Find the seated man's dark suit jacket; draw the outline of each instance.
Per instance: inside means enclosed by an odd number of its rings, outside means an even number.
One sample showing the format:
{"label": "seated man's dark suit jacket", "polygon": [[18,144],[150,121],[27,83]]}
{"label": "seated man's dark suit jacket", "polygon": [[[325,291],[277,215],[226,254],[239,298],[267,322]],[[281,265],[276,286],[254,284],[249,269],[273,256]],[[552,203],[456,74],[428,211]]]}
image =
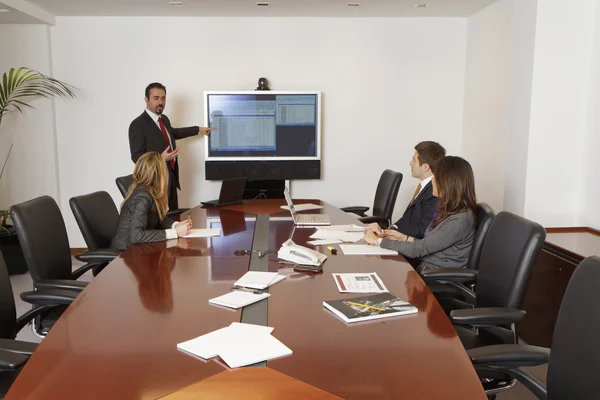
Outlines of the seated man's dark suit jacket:
{"label": "seated man's dark suit jacket", "polygon": [[[169,145],[158,126],[149,114],[144,110],[141,115],[132,121],[129,128],[129,140],[130,144],[131,158],[134,163],[146,152],[155,152],[162,153]],[[176,150],[176,140],[196,135],[199,130],[198,126],[179,128],[173,128],[167,116],[163,114],[161,117],[170,136],[173,146],[172,151]],[[170,187],[175,184],[175,187],[180,188],[178,159],[176,158],[174,171],[168,162],[170,174]]]}
{"label": "seated man's dark suit jacket", "polygon": [[[428,226],[432,222],[434,213],[438,203],[438,198],[433,195],[433,188],[431,180],[407,208],[402,217],[394,224],[399,232],[418,239],[422,239]],[[407,260],[411,265],[416,266],[420,264],[420,260],[407,258]]]}
{"label": "seated man's dark suit jacket", "polygon": [[428,226],[432,222],[434,213],[438,203],[438,198],[433,195],[433,188],[431,180],[407,208],[403,215],[395,224],[397,230],[404,234],[418,239],[422,239]]}

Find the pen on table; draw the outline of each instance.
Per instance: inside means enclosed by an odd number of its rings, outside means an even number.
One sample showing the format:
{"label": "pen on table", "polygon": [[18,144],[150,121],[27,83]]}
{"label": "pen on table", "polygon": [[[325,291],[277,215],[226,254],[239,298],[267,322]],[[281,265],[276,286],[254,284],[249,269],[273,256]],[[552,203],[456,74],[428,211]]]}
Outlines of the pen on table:
{"label": "pen on table", "polygon": [[362,307],[372,309],[379,311],[385,311],[384,309],[377,307],[372,306],[359,303],[355,303],[355,302],[348,301],[347,304]]}
{"label": "pen on table", "polygon": [[231,290],[247,292],[255,294],[263,294],[263,291],[259,290],[251,289],[252,288],[238,287],[234,286],[230,288],[232,289]]}
{"label": "pen on table", "polygon": [[337,249],[336,249],[333,247],[329,246],[327,247],[329,252],[334,255],[337,255]]}

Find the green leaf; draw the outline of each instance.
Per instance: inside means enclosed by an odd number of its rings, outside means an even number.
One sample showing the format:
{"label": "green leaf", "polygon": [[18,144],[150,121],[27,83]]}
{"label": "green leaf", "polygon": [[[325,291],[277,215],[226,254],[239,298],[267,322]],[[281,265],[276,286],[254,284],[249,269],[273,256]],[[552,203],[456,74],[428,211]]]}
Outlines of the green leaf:
{"label": "green leaf", "polygon": [[8,72],[3,74],[0,86],[0,123],[3,116],[9,113],[13,110],[23,112],[24,107],[33,108],[28,100],[37,97],[50,98],[57,97],[66,98],[68,97],[75,98],[77,89],[73,86],[25,67],[21,67],[17,69],[11,68]]}

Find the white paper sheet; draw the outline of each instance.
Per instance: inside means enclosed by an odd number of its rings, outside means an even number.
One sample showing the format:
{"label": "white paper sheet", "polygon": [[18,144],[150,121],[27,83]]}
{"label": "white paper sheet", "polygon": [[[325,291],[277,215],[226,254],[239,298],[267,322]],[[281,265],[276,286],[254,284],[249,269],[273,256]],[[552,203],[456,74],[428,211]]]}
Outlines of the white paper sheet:
{"label": "white paper sheet", "polygon": [[366,227],[364,226],[360,226],[355,224],[352,224],[348,225],[340,225],[320,226],[315,229],[322,230],[330,230],[348,232],[364,232]]}
{"label": "white paper sheet", "polygon": [[185,236],[182,237],[186,238],[198,238],[205,237],[220,236],[221,234],[221,229],[219,228],[215,228],[211,229],[191,229],[189,234]]}
{"label": "white paper sheet", "polygon": [[237,281],[234,284],[235,286],[252,288],[255,289],[264,289],[279,282],[285,278],[285,276],[278,275],[278,273],[274,272],[249,271]]}
{"label": "white paper sheet", "polygon": [[332,275],[339,291],[342,293],[384,293],[388,291],[380,277],[374,272],[370,273],[333,273]]}
{"label": "white paper sheet", "polygon": [[239,290],[234,290],[226,294],[209,300],[209,303],[225,307],[236,309],[252,304],[266,298],[270,297],[270,293],[261,293],[257,294],[250,292]]}
{"label": "white paper sheet", "polygon": [[269,335],[256,335],[249,338],[230,342],[227,346],[219,350],[219,355],[227,364],[230,368],[236,368],[290,355],[292,354],[292,350],[290,349],[273,336]]}
{"label": "white paper sheet", "polygon": [[319,229],[314,232],[310,237],[312,239],[318,239],[339,240],[345,242],[356,242],[362,239],[364,235],[362,232],[348,232],[332,230],[325,230]]}
{"label": "white paper sheet", "polygon": [[274,328],[256,325],[233,322],[230,326],[216,330],[188,341],[177,344],[177,348],[193,355],[206,359],[218,356],[221,350],[229,346],[231,342],[242,342],[247,343],[248,337],[262,336],[266,336],[270,335]]}
{"label": "white paper sheet", "polygon": [[323,239],[319,240],[308,241],[305,243],[315,246],[321,245],[338,244],[343,243],[342,241],[334,239]]}
{"label": "white paper sheet", "polygon": [[371,245],[365,244],[340,244],[339,246],[342,251],[344,255],[398,255],[398,252],[392,250],[384,249],[378,246]]}

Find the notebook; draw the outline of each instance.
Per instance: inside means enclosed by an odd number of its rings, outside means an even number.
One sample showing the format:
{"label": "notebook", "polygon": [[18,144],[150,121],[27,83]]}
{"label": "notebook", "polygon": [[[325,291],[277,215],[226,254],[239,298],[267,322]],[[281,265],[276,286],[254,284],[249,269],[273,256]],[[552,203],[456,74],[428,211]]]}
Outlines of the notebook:
{"label": "notebook", "polygon": [[414,313],[418,311],[416,307],[405,301],[404,301],[389,293],[383,293],[374,295],[358,297],[341,300],[324,301],[322,305],[344,321],[349,323],[379,319]]}
{"label": "notebook", "polygon": [[177,348],[191,354],[205,359],[209,359],[217,356],[222,348],[227,347],[233,339],[251,336],[270,335],[274,328],[270,327],[233,322],[229,327],[222,328],[190,340],[177,344]]}
{"label": "notebook", "polygon": [[284,196],[286,200],[289,210],[294,221],[295,225],[330,225],[331,223],[329,216],[325,214],[297,214],[296,210],[293,204],[287,188],[284,188]]}
{"label": "notebook", "polygon": [[234,283],[234,286],[250,288],[262,290],[281,281],[286,277],[275,272],[248,271],[247,273],[242,276],[239,280]]}
{"label": "notebook", "polygon": [[209,303],[212,304],[230,308],[237,309],[257,302],[269,297],[271,295],[268,293],[259,293],[257,294],[250,292],[238,290],[234,290],[229,293],[209,300]]}
{"label": "notebook", "polygon": [[242,199],[246,181],[246,177],[240,177],[242,178],[237,178],[225,180],[222,181],[219,198],[218,200],[213,200],[200,203],[206,206],[222,206],[235,204],[242,203]]}

